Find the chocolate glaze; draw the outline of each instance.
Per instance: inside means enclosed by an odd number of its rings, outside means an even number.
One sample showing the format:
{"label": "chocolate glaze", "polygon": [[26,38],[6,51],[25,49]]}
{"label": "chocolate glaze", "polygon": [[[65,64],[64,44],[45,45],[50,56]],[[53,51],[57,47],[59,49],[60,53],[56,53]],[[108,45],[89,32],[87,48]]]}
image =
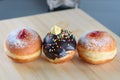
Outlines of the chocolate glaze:
{"label": "chocolate glaze", "polygon": [[49,33],[48,33],[44,39],[43,46],[43,50],[46,56],[49,58],[54,60],[56,58],[60,58],[65,56],[69,53],[66,53],[66,51],[73,50],[77,49],[76,48],[76,41],[72,33],[66,30],[62,30],[60,34],[56,35]]}

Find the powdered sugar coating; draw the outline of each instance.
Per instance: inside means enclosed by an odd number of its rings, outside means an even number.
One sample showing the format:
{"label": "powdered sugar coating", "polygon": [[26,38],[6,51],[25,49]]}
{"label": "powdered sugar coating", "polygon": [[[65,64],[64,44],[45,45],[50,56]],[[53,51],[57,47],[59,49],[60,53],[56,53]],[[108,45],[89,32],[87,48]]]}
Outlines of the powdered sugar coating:
{"label": "powdered sugar coating", "polygon": [[[93,50],[97,51],[101,50],[105,50],[106,46],[110,46],[109,45],[111,41],[111,37],[109,35],[108,37],[108,33],[107,33],[103,31],[101,31],[101,35],[103,36],[98,36],[98,38],[94,37],[90,37],[89,34],[91,34],[93,31],[89,32],[88,32],[82,36],[79,40],[79,44],[83,46],[85,48],[89,50]],[[105,33],[105,34],[104,35],[104,33]],[[107,34],[107,35],[106,35],[106,34]]]}
{"label": "powdered sugar coating", "polygon": [[[32,29],[29,28],[20,28],[15,30],[15,31],[13,31],[8,35],[8,37],[7,37],[7,42],[10,47],[10,48],[13,48],[14,47],[14,48],[23,48],[29,45],[31,42],[35,41],[36,39],[38,39],[39,35],[34,31]],[[29,34],[29,36],[26,36],[26,39],[20,39],[18,38],[18,35],[21,30],[26,29]],[[27,38],[27,37],[29,37]],[[27,39],[28,39],[28,40]]]}

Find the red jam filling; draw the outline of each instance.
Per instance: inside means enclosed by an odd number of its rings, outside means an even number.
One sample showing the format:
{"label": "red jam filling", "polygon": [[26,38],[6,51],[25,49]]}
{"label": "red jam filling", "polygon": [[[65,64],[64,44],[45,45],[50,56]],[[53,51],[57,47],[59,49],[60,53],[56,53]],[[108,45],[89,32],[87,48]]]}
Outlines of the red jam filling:
{"label": "red jam filling", "polygon": [[18,38],[21,39],[25,39],[27,37],[28,33],[26,29],[24,29],[20,31],[18,35]]}
{"label": "red jam filling", "polygon": [[95,31],[93,32],[92,32],[88,35],[91,37],[97,37],[101,35],[101,31]]}

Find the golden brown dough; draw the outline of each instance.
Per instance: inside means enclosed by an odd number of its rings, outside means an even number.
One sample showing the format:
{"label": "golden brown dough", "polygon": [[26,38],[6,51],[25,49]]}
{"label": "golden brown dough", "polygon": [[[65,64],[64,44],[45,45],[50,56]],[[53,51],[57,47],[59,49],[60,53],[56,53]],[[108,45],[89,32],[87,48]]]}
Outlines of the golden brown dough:
{"label": "golden brown dough", "polygon": [[29,62],[34,60],[39,57],[42,51],[42,42],[40,36],[39,37],[38,33],[33,30],[29,28],[20,28],[10,33],[7,38],[5,42],[5,50],[7,54],[10,58],[16,62]]}
{"label": "golden brown dough", "polygon": [[93,32],[89,32],[83,35],[78,41],[77,49],[78,51],[79,56],[84,60],[89,63],[94,64],[100,64],[110,61],[115,57],[117,50],[116,43],[113,37],[108,33],[104,31],[91,31]]}

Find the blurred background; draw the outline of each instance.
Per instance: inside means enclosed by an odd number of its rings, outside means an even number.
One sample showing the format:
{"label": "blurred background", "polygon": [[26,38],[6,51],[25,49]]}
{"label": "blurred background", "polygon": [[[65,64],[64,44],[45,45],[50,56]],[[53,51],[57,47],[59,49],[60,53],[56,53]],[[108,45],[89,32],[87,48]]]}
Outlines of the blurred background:
{"label": "blurred background", "polygon": [[[104,25],[115,33],[119,35],[120,37],[120,30],[119,32],[120,28],[120,0],[80,0],[79,7],[81,9],[94,18]],[[43,13],[48,13],[49,11],[48,6],[46,0],[0,0],[0,20],[8,19],[13,18],[26,16],[38,14]]]}

